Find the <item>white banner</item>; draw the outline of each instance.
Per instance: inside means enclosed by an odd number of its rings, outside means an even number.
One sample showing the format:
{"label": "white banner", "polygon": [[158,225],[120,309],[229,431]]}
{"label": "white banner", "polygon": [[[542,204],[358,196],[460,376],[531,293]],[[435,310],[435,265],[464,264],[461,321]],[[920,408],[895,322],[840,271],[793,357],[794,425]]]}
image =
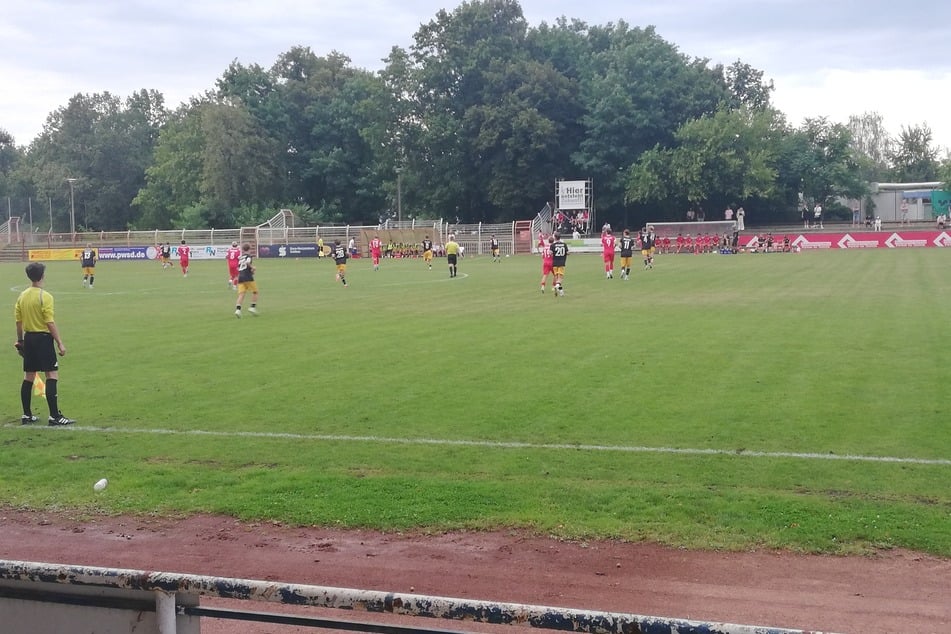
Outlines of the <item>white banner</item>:
{"label": "white banner", "polygon": [[558,200],[558,209],[563,210],[586,209],[586,181],[559,181],[558,186],[559,191]]}

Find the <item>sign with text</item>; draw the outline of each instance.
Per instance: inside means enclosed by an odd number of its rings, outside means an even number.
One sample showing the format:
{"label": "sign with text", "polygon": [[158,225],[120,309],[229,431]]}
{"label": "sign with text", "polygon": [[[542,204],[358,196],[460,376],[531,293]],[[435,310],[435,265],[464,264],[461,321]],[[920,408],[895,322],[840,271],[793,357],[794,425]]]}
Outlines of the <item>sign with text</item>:
{"label": "sign with text", "polygon": [[586,181],[558,181],[558,210],[568,210],[583,209],[587,208],[586,199]]}

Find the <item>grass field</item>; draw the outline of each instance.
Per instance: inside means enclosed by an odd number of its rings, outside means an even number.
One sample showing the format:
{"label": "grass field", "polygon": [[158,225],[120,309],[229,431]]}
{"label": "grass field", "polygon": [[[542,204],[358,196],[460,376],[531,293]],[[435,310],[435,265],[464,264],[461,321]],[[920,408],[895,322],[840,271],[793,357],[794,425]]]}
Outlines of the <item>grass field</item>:
{"label": "grass field", "polygon": [[[2,374],[8,387],[0,422],[0,505],[89,513],[223,513],[246,519],[391,530],[519,527],[567,538],[611,537],[699,548],[745,549],[767,547],[839,554],[900,546],[951,557],[951,434],[948,401],[951,306],[949,253],[938,248],[732,256],[659,256],[654,271],[635,266],[631,281],[605,280],[598,255],[570,256],[564,298],[539,293],[540,264],[535,257],[465,258],[458,279],[449,280],[443,259],[430,271],[419,261],[388,261],[375,273],[366,259],[349,263],[349,289],[334,282],[331,262],[259,260],[260,316],[236,319],[224,261],[195,261],[187,279],[154,263],[99,263],[95,290],[82,289],[78,263],[50,263],[46,288],[56,296],[56,318],[70,352],[61,364],[60,401],[63,411],[80,422],[72,429],[20,426],[20,363],[11,346]],[[26,282],[22,263],[0,265],[8,307],[8,335],[13,343],[12,303]],[[98,494],[91,485],[104,476],[111,482]],[[46,404],[33,405],[45,421]]]}

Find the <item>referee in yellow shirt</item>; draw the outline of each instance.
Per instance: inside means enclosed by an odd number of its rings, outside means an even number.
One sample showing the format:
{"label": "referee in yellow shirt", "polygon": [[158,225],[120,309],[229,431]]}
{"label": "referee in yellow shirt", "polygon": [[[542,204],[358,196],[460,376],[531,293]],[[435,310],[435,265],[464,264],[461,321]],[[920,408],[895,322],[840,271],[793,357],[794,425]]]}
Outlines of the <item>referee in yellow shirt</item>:
{"label": "referee in yellow shirt", "polygon": [[459,244],[455,242],[455,236],[451,233],[445,246],[449,268],[450,278],[453,278],[457,276],[457,265],[460,248]]}
{"label": "referee in yellow shirt", "polygon": [[61,426],[73,424],[74,420],[68,418],[58,409],[58,363],[54,342],[60,356],[65,356],[67,351],[54,320],[54,300],[52,295],[43,289],[45,278],[45,264],[31,261],[24,269],[32,285],[20,294],[15,305],[15,316],[17,340],[15,346],[23,358],[24,379],[21,385],[21,399],[23,410],[21,424],[33,424],[38,418],[32,414],[31,403],[33,384],[37,372],[43,372],[46,377],[46,397],[49,408],[48,426]]}

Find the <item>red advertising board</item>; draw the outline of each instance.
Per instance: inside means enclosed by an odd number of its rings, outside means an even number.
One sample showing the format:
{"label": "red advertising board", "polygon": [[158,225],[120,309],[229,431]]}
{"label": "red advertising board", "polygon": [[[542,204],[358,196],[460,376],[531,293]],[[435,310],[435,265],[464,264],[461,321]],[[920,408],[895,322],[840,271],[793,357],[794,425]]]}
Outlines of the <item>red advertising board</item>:
{"label": "red advertising board", "polygon": [[[801,232],[773,233],[774,244],[781,245],[784,237],[788,237],[793,248],[805,249],[846,249],[879,248],[934,247],[951,247],[951,234],[944,231],[889,231],[821,232]],[[740,236],[739,243],[740,248],[751,248],[759,245],[760,241],[757,235]]]}

